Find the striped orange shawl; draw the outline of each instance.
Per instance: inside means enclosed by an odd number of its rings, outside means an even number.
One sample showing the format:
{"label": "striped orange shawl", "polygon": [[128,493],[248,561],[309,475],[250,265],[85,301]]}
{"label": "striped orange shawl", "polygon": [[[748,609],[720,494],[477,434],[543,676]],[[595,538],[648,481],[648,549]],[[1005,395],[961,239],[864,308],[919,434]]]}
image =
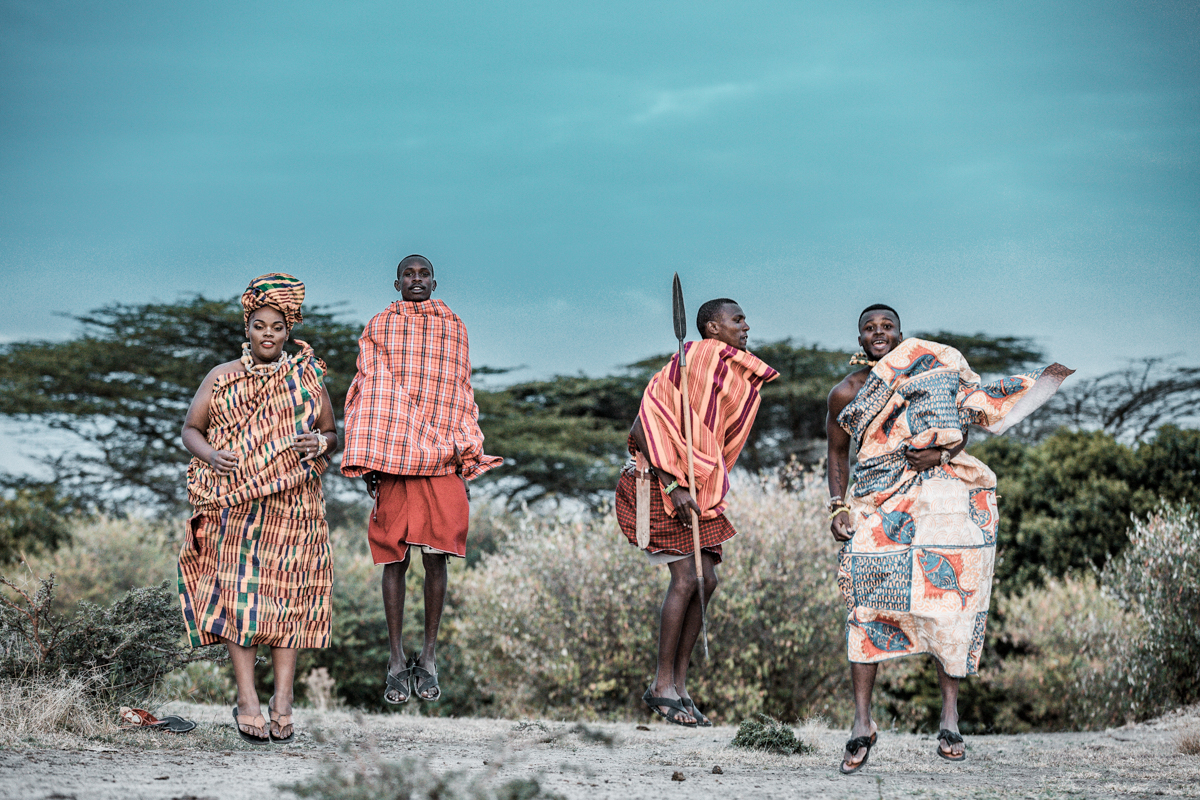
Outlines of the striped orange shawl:
{"label": "striped orange shawl", "polygon": [[193,457],[188,469],[189,502],[200,512],[235,507],[274,495],[281,495],[312,481],[314,490],[302,492],[301,507],[282,512],[286,516],[310,518],[324,516],[319,477],[330,463],[325,455],[301,463],[299,454],[292,446],[295,435],[316,430],[326,367],[306,342],[295,340],[300,352],[286,357],[289,364],[264,377],[240,370],[217,377],[210,403],[207,440],[212,447],[231,451],[238,456],[238,466],[230,475],[218,475],[209,464]]}
{"label": "striped orange shawl", "polygon": [[441,301],[435,299],[421,302],[397,301],[369,321],[360,339],[356,375],[347,394],[345,410],[345,447],[341,468],[344,475],[355,478],[373,470],[394,475],[439,476],[456,472],[455,450],[463,461],[463,476],[470,480],[503,463],[501,458],[485,455],[472,387],[467,332],[462,320]]}
{"label": "striped orange shawl", "polygon": [[[729,475],[745,443],[761,400],[760,387],[778,377],[778,373],[750,352],[734,348],[714,338],[686,344],[689,397],[698,503],[703,510],[701,519],[712,519],[722,514],[727,506],[724,499],[729,489]],[[678,477],[684,486],[687,479],[687,453],[682,414],[684,406],[677,355],[649,381],[640,405],[639,416],[650,452],[646,454],[652,463]],[[667,513],[673,516],[676,508],[660,487],[660,495]]]}

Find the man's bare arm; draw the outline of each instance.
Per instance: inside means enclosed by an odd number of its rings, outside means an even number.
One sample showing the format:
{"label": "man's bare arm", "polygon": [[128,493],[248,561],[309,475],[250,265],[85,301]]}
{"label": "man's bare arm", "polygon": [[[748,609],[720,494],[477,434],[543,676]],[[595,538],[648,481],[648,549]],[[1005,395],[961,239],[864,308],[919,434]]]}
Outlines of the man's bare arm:
{"label": "man's bare arm", "polygon": [[[828,411],[826,423],[827,443],[827,466],[828,486],[831,498],[844,498],[848,489],[850,470],[849,455],[851,439],[849,435],[837,422],[837,417],[857,392],[846,379],[831,390],[828,401]],[[849,513],[843,511],[832,518],[830,529],[832,534],[837,541],[848,541],[853,534]]]}

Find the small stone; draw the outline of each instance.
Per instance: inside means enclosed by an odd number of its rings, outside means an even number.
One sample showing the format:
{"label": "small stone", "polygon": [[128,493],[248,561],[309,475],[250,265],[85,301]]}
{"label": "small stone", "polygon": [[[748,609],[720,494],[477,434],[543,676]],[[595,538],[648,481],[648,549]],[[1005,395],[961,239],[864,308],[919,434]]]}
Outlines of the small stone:
{"label": "small stone", "polygon": [[650,729],[648,726],[639,724],[636,728],[636,730],[643,731],[649,731]]}
{"label": "small stone", "polygon": [[677,781],[681,782],[687,779],[681,771],[674,771],[672,775],[672,781]]}
{"label": "small stone", "polygon": [[722,768],[718,765],[714,765],[711,772],[718,775],[723,774]]}

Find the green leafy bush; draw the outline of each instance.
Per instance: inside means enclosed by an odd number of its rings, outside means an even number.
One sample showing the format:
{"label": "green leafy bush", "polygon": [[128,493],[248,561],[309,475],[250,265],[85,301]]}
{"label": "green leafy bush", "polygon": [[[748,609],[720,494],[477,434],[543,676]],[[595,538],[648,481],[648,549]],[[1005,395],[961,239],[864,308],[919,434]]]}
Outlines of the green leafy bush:
{"label": "green leafy bush", "polygon": [[[494,713],[506,716],[540,714],[573,718],[623,718],[642,711],[641,696],[655,668],[658,615],[668,579],[667,570],[650,566],[640,551],[628,544],[611,514],[568,521],[524,513],[495,522],[509,528],[498,550],[464,575],[452,626],[456,643],[468,655],[476,684],[494,700]],[[836,547],[828,532],[820,483],[810,474],[781,476],[797,488],[785,490],[778,474],[758,481],[738,476],[728,515],[740,534],[725,545],[725,560],[718,568],[722,580],[708,612],[712,662],[704,663],[698,647],[687,687],[705,712],[717,719],[741,718],[764,710],[788,719],[844,710],[837,696],[847,681],[844,639],[845,614],[835,582]]]}
{"label": "green leafy bush", "polygon": [[730,746],[774,752],[785,755],[814,753],[818,750],[815,746],[797,738],[791,727],[765,714],[759,714],[742,721],[735,737]]}

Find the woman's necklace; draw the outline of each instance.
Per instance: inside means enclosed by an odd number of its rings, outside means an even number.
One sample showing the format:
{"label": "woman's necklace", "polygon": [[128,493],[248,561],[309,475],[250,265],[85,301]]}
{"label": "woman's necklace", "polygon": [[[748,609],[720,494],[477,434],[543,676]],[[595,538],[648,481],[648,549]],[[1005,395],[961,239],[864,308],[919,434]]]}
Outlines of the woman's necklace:
{"label": "woman's necklace", "polygon": [[247,372],[255,375],[264,376],[269,376],[280,370],[285,364],[290,363],[290,359],[285,354],[281,354],[276,360],[263,364],[255,364],[252,355],[249,342],[244,342],[242,348],[242,355],[240,360]]}

